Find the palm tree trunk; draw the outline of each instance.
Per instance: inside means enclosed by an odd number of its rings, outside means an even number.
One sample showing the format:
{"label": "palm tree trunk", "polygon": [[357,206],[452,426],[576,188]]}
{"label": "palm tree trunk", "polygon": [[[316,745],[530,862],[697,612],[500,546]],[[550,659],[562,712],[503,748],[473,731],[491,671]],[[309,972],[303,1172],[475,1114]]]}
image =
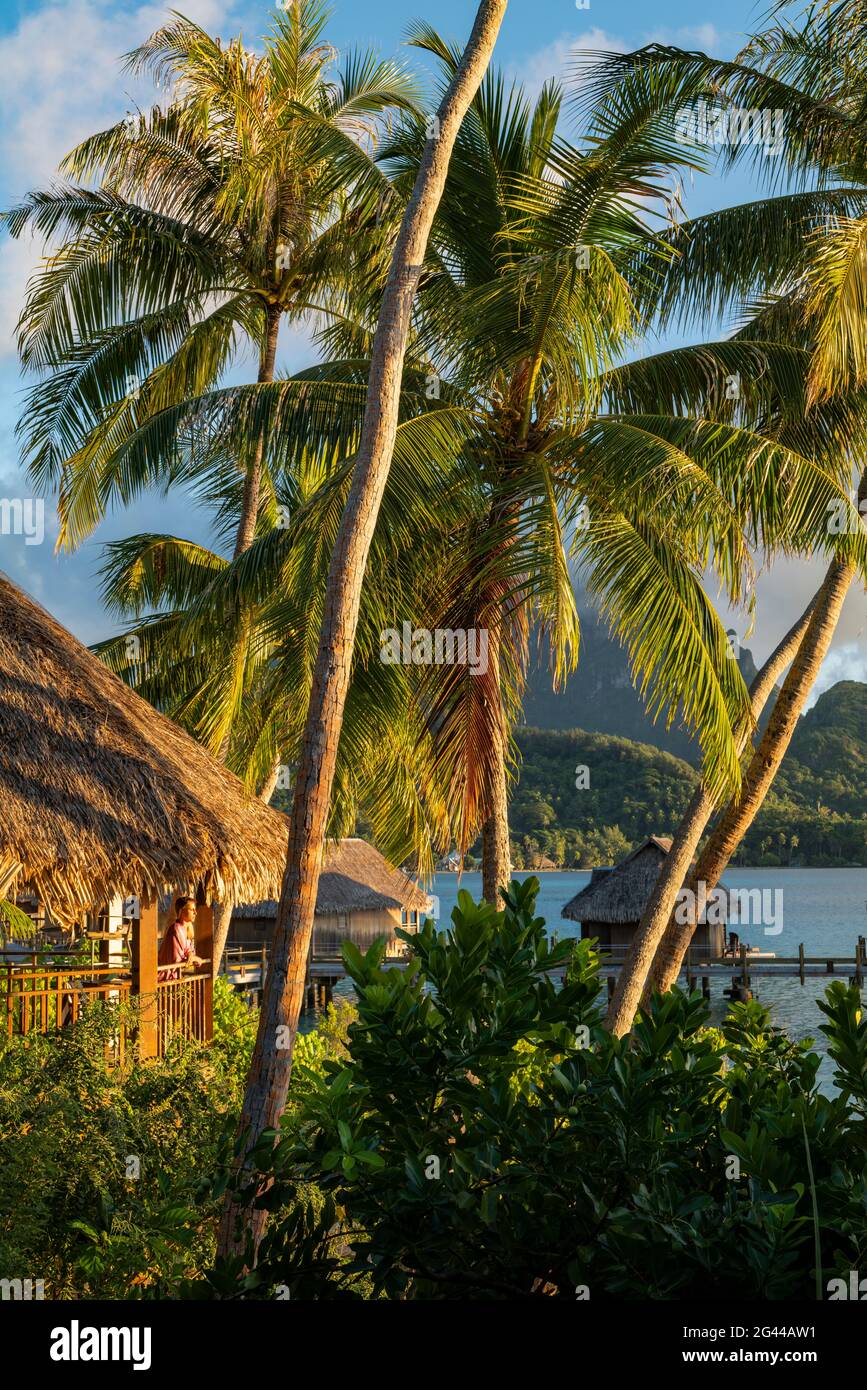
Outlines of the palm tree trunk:
{"label": "palm tree trunk", "polygon": [[[252,546],[255,536],[261,489],[262,463],[264,455],[264,434],[260,432],[252,463],[245,476],[241,510],[233,557],[237,559]],[[282,308],[278,305],[270,305],[267,311],[266,339],[261,353],[257,384],[273,383]],[[243,617],[240,635],[232,656],[236,670],[236,677],[240,677],[246,661],[250,630],[249,620]],[[217,760],[225,764],[229,751],[231,736],[231,725],[224,733],[216,753]]]}
{"label": "palm tree trunk", "polygon": [[[331,562],[309,709],[299,757],[287,859],[271,957],[240,1125],[247,1151],[265,1129],[276,1126],[284,1107],[291,1073],[292,1050],[300,1016],[337,751],[349,681],[365,569],[394,448],[403,368],[413,301],[434,217],[440,201],[457,132],[487,70],[508,0],[481,0],[470,39],[438,112],[436,134],[428,143],[397,239],[373,343],[364,420],[349,493]],[[265,1213],[239,1210],[228,1195],[221,1217],[219,1251],[226,1253],[242,1245],[237,1218],[245,1220],[255,1248],[264,1226]]]}
{"label": "palm tree trunk", "polygon": [[[247,471],[244,488],[241,513],[236,539],[234,554],[236,559],[250,548],[254,539],[260,498],[262,466],[264,451],[264,434],[260,433],[251,467]],[[281,305],[272,305],[268,307],[265,344],[261,354],[257,384],[273,383],[280,325]]]}
{"label": "palm tree trunk", "polygon": [[[666,933],[669,928],[676,899],[687,875],[702,834],[715,809],[715,799],[704,781],[700,781],[675,833],[672,845],[638,927],[623,965],[605,1022],[610,1031],[622,1035],[631,1025],[640,1000],[646,1000],[648,993],[659,986],[653,976]],[[794,658],[807,629],[818,600],[814,598],[806,610],[785,636],[754,679],[750,688],[750,714],[752,723],[757,721],[778,678]],[[739,749],[744,749],[750,731],[747,727],[740,736]]]}
{"label": "palm tree trunk", "polygon": [[[709,894],[760,809],[784,756],[834,633],[854,572],[853,566],[834,560],[810,609],[806,629],[799,643],[767,727],[750,762],[737,800],[730,802],[685,885],[694,894]],[[667,991],[678,978],[696,922],[674,923],[670,913],[704,828],[698,824],[707,803],[699,808],[696,795],[691,806],[693,815],[686,832],[692,837],[691,853],[686,856],[686,837],[667,881],[667,909],[658,882],[628,953],[606,1020],[607,1029],[621,1037],[632,1025],[648,977],[653,966],[652,987]],[[781,652],[790,644],[800,624],[794,626],[777,650]],[[765,699],[775,683],[759,675]]]}
{"label": "palm tree trunk", "polygon": [[499,888],[508,887],[511,877],[507,784],[505,761],[505,731],[501,729],[498,736],[493,739],[492,756],[494,760],[490,814],[483,826],[482,835],[482,866],[484,899],[495,906],[500,906]]}
{"label": "palm tree trunk", "polygon": [[233,900],[228,900],[212,903],[212,974],[215,979],[219,972],[231,924],[232,915],[235,904]]}
{"label": "palm tree trunk", "polygon": [[[213,921],[212,972],[215,977],[219,972],[231,924],[232,914],[235,904],[231,899],[213,904]],[[268,804],[275,789],[280,770],[280,756],[278,752],[270,771],[258,795],[259,799]],[[224,740],[226,753],[228,750],[228,738]],[[225,753],[220,760],[225,761]]]}
{"label": "palm tree trunk", "polygon": [[275,756],[271,769],[258,794],[259,799],[266,804],[269,804],[277,785],[281,764],[280,760],[281,754],[278,752]]}
{"label": "palm tree trunk", "polygon": [[[260,494],[262,463],[264,452],[264,435],[260,434],[252,466],[246,475],[241,512],[234,553],[235,560],[252,546],[255,534]],[[257,383],[273,383],[280,324],[281,307],[269,305],[265,345],[261,354]],[[213,904],[213,932],[212,973],[215,978],[219,972],[230,927],[234,902],[226,901]],[[246,662],[250,631],[250,617],[244,617],[240,634],[233,655],[239,677]],[[231,725],[225,732],[217,752],[218,762],[225,763],[228,756],[231,738]]]}
{"label": "palm tree trunk", "polygon": [[[708,893],[716,886],[731,857],[755,819],[782,761],[836,629],[843,603],[855,573],[854,566],[836,559],[831,565],[821,588],[804,638],[775,704],[771,718],[752,758],[738,799],[729,804],[709,839],[686,886],[694,892],[700,883]],[[671,922],[666,929],[653,970],[654,987],[663,990],[669,989],[679,973],[695,927],[694,923],[688,921],[681,924]]]}

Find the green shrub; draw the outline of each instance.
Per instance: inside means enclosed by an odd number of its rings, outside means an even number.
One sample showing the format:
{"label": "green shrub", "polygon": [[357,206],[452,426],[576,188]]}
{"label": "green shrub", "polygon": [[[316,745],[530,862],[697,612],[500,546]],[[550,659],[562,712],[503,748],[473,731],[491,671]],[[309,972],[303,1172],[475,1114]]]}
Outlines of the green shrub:
{"label": "green shrub", "polygon": [[[120,1023],[133,1024],[132,1010],[99,1004],[89,1007],[80,1022],[56,1036],[0,1041],[0,1278],[43,1279],[47,1297],[115,1299],[171,1296],[200,1280],[213,1262],[219,1201],[212,1180],[233,1140],[259,1018],[223,978],[216,979],[214,993],[214,1041],[210,1047],[178,1043],[164,1060],[139,1063],[130,1047],[122,1067],[106,1065],[107,1049]],[[355,1014],[347,1003],[330,1007],[316,1031],[298,1039],[299,1072],[292,1099],[325,1075],[325,1062],[345,1058],[347,1029]]]}
{"label": "green shrub", "polygon": [[124,1066],[108,1067],[105,1051],[122,1018],[113,1007],[96,1004],[88,1008],[82,1020],[59,1036],[9,1040],[0,1053],[0,1276],[45,1279],[48,1297],[111,1298],[152,1296],[207,1265],[213,1255],[213,1209],[203,1178],[214,1162],[218,1141],[228,1117],[217,1072],[205,1048],[178,1048],[164,1061],[140,1064],[130,1048]]}
{"label": "green shrub", "polygon": [[[588,942],[564,942],[550,951],[542,921],[533,915],[538,882],[512,883],[503,913],[461,894],[450,930],[407,936],[413,968],[384,970],[378,945],[363,957],[349,945],[344,954],[358,991],[358,1019],[348,1027],[349,1054],[305,1075],[303,1102],[292,1110],[277,1148],[260,1152],[261,1174],[274,1180],[263,1202],[273,1214],[256,1269],[262,1297],[280,1283],[295,1297],[514,1298],[790,1299],[823,1297],[829,1279],[867,1264],[867,1127],[867,1031],[856,990],[833,983],[823,1008],[840,1091],[831,1099],[815,1089],[819,1058],[808,1043],[791,1042],[757,1002],[734,1005],[721,1030],[710,1029],[705,1001],[677,990],[656,998],[626,1039],[616,1039],[603,1030],[598,963]],[[545,972],[572,952],[567,981],[559,991]]]}

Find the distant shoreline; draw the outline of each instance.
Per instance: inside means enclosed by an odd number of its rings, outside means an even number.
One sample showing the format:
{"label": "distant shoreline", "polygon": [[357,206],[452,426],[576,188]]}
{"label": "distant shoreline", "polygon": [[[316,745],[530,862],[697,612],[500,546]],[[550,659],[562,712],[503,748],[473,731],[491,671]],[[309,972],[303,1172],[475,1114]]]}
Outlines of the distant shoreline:
{"label": "distant shoreline", "polygon": [[[861,864],[838,864],[834,865],[792,864],[766,865],[765,864],[729,864],[725,872],[745,870],[760,870],[770,872],[781,870],[794,871],[818,871],[839,872],[845,870],[866,869],[867,865]],[[551,868],[524,868],[514,869],[513,873],[541,875],[552,873],[592,873],[592,868],[579,868],[563,866],[555,866]],[[438,875],[451,874],[457,876],[462,873],[481,873],[481,866],[473,868],[469,867],[459,870],[455,869],[435,868],[434,873]]]}

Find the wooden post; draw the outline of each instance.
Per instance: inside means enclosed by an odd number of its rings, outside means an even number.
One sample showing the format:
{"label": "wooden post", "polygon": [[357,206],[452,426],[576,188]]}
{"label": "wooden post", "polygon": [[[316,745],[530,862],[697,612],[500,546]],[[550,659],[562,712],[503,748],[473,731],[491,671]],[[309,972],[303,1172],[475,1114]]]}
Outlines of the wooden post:
{"label": "wooden post", "polygon": [[209,1043],[213,1037],[213,997],[215,962],[214,955],[213,909],[211,904],[205,901],[204,890],[200,887],[197,894],[197,911],[195,929],[196,954],[208,962],[204,968],[206,975],[203,985],[203,1003],[202,1040]]}
{"label": "wooden post", "polygon": [[710,980],[709,976],[702,976],[701,985],[702,983],[702,994],[705,999],[710,999],[711,995],[710,984]]}
{"label": "wooden post", "polygon": [[[98,946],[98,959],[100,967],[112,964],[112,953],[111,949],[112,945],[108,935],[111,929],[110,924],[110,914],[108,910],[105,917],[106,929],[104,933],[101,933]],[[99,923],[100,918],[98,913],[97,918],[97,923]]]}
{"label": "wooden post", "polygon": [[800,981],[803,987],[805,981],[805,949],[804,944],[802,941],[799,945],[799,967]]}
{"label": "wooden post", "polygon": [[157,974],[158,930],[156,897],[149,900],[142,896],[140,900],[140,915],[133,923],[131,942],[131,996],[137,997],[138,1019],[136,1030],[138,1053],[141,1058],[155,1058],[158,1054]]}

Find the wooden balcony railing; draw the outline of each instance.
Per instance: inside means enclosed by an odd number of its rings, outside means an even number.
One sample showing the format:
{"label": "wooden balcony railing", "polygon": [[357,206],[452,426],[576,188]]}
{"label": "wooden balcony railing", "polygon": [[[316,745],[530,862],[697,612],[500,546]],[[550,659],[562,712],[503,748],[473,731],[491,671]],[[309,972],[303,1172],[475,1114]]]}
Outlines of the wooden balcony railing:
{"label": "wooden balcony railing", "polygon": [[208,1041],[211,1035],[210,1013],[210,974],[197,973],[176,979],[159,979],[157,989],[157,1050],[160,1057],[164,1056],[170,1043],[178,1038],[203,1042]]}
{"label": "wooden balcony railing", "polygon": [[[134,995],[130,970],[115,965],[71,966],[49,962],[27,965],[15,960],[0,962],[0,1028],[9,1038],[53,1034],[76,1023],[90,1003],[97,1000],[113,1004],[138,1002],[143,1016],[156,1014],[156,1055],[163,1057],[170,1043],[178,1038],[206,1043],[212,1035],[212,982],[208,970],[182,974],[178,979],[158,979],[155,996]],[[107,1048],[107,1061],[122,1062],[132,1029],[126,1019],[120,1019]]]}
{"label": "wooden balcony railing", "polygon": [[[0,968],[0,1026],[8,1037],[52,1034],[76,1023],[87,1006],[95,999],[116,1004],[129,1000],[131,985],[129,974],[111,966],[22,965],[6,962]],[[126,1023],[120,1023],[108,1051],[118,1060],[123,1057],[127,1041]]]}

